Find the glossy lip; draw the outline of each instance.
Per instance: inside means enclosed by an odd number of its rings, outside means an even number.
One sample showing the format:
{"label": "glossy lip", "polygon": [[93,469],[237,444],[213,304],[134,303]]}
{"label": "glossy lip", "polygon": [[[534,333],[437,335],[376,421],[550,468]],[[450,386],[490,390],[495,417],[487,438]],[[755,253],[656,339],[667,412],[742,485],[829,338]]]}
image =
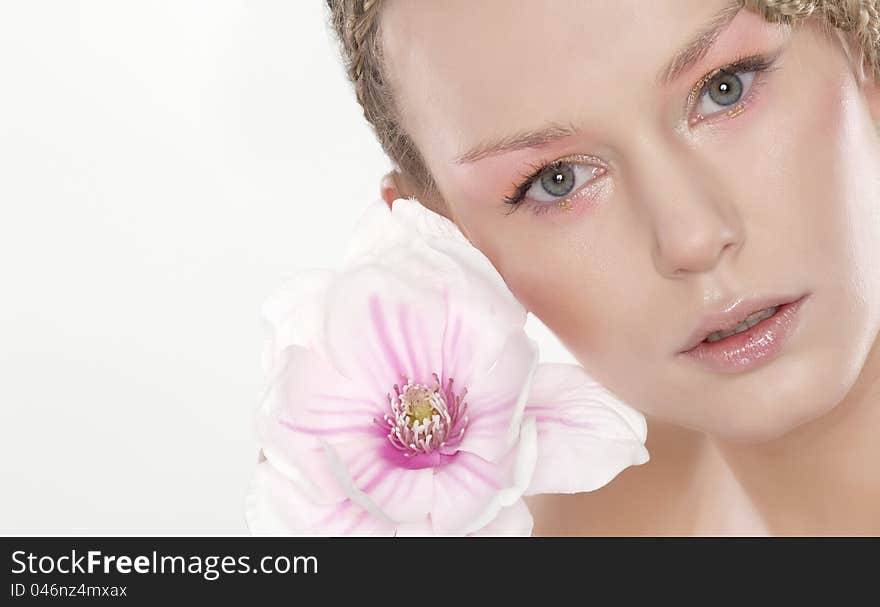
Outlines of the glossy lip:
{"label": "glossy lip", "polygon": [[[701,341],[691,348],[680,354],[696,361],[719,373],[738,373],[755,367],[769,360],[779,353],[798,327],[799,312],[810,294],[806,294],[789,303],[764,305],[764,308],[779,305],[778,309],[774,315],[763,320],[748,330],[711,343]],[[754,308],[750,306],[742,310],[760,311],[762,307]],[[739,315],[727,318],[738,318]],[[702,327],[699,332],[705,331]]]}
{"label": "glossy lip", "polygon": [[678,352],[682,353],[687,352],[700,344],[712,333],[718,331],[726,331],[732,329],[741,323],[749,316],[754,313],[771,307],[784,305],[804,298],[807,294],[790,296],[786,295],[747,299],[741,297],[717,311],[711,311],[703,315],[694,331],[692,331],[686,343]]}

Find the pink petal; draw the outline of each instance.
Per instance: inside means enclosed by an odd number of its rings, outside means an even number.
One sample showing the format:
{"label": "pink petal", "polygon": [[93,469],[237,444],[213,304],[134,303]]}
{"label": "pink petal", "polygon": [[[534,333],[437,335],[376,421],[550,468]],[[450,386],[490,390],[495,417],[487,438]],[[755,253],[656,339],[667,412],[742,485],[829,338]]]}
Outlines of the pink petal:
{"label": "pink petal", "polygon": [[443,337],[443,378],[453,377],[457,386],[470,386],[483,377],[499,358],[512,332],[523,331],[523,317],[508,312],[509,302],[492,298],[486,290],[477,288],[472,280],[467,292],[451,292],[445,296],[448,302],[446,328]]}
{"label": "pink petal", "polygon": [[483,528],[470,534],[472,536],[531,536],[534,522],[530,511],[524,501],[520,499],[510,506],[501,509],[495,519]]}
{"label": "pink petal", "polygon": [[570,493],[594,490],[606,484],[626,467],[645,463],[649,457],[644,444],[646,433],[644,418],[601,387],[578,365],[553,363],[539,365],[533,380],[525,415],[535,417],[538,430],[538,460],[533,478],[526,495],[538,493]]}
{"label": "pink petal", "polygon": [[[360,492],[390,519],[400,522],[414,521],[426,516],[432,500],[433,486],[430,467],[419,470],[397,465],[395,458],[387,457],[388,451],[393,448],[386,437],[386,431],[373,420],[383,420],[384,406],[361,396],[364,390],[336,372],[316,355],[298,346],[290,346],[285,352],[288,362],[263,405],[257,422],[266,456],[278,470],[298,483],[314,502],[331,503],[354,498],[353,492]],[[338,458],[338,467],[334,468],[331,456]],[[352,490],[346,489],[345,479],[350,479]]]}
{"label": "pink petal", "polygon": [[511,292],[503,278],[484,253],[471,244],[451,220],[426,208],[416,200],[399,199],[393,202],[392,217],[403,226],[410,242],[414,241],[412,235],[416,233],[433,255],[430,263],[434,265],[442,264],[457,267],[462,278],[461,283],[445,282],[450,287],[466,286],[462,291],[474,293],[476,299],[488,304],[483,306],[494,318],[494,325],[523,327],[526,317],[526,310]]}
{"label": "pink petal", "polygon": [[512,332],[508,337],[497,361],[484,375],[473,378],[466,396],[468,424],[458,449],[474,453],[489,461],[497,461],[508,452],[518,433],[532,377],[538,361],[537,345],[520,329]]}
{"label": "pink petal", "polygon": [[328,292],[325,326],[328,352],[334,366],[341,374],[370,386],[371,394],[384,396],[392,391],[393,385],[405,383],[404,376],[418,383],[431,384],[433,374],[441,369],[441,343],[446,313],[445,303],[442,298],[414,284],[404,281],[390,269],[376,265],[366,265],[348,271],[333,284]]}
{"label": "pink petal", "polygon": [[527,418],[522,425],[519,440],[507,455],[498,463],[490,462],[466,451],[459,451],[450,463],[434,471],[434,501],[431,511],[431,518],[435,533],[439,535],[458,535],[471,533],[484,527],[494,519],[502,509],[518,501],[527,487],[535,466],[536,448],[536,428],[533,420]]}
{"label": "pink petal", "polygon": [[283,353],[286,362],[270,385],[257,417],[257,427],[266,455],[279,470],[292,477],[299,471],[319,491],[325,492],[327,502],[344,498],[326,461],[323,444],[357,444],[363,456],[372,457],[384,438],[384,431],[373,421],[384,414],[384,405],[364,395],[367,391],[336,372],[318,356],[299,346],[289,346]]}
{"label": "pink petal", "polygon": [[363,422],[362,427],[371,429],[373,417],[382,415],[387,409],[387,397],[370,394],[364,386],[343,376],[334,370],[327,361],[306,348],[293,345],[283,350],[278,371],[270,381],[259,411],[259,415],[270,415],[299,427],[298,432],[326,435],[328,431],[335,430],[342,434],[359,434],[359,422]]}
{"label": "pink petal", "polygon": [[[452,222],[413,200],[397,199],[390,213],[382,202],[371,205],[363,214],[351,242],[346,261],[355,268],[347,273],[342,282],[350,283],[351,272],[358,273],[365,268],[373,275],[365,284],[384,299],[398,296],[400,282],[416,293],[416,300],[404,293],[403,301],[415,301],[417,308],[425,311],[419,318],[442,331],[422,331],[432,348],[442,348],[443,373],[435,359],[431,361],[433,370],[444,379],[451,377],[460,385],[468,385],[472,374],[481,374],[495,361],[509,330],[524,327],[527,313],[487,257],[469,242]],[[355,299],[345,295],[332,296],[344,309],[363,298],[364,286],[348,285],[344,289],[347,294],[355,293]],[[360,335],[370,319],[357,311],[353,331],[342,328],[340,335]],[[406,365],[405,361],[396,361],[390,356],[385,356],[394,370]],[[392,337],[388,342],[398,346],[390,349],[402,352],[403,341]],[[352,366],[340,359],[338,368],[347,374]],[[392,273],[397,281],[388,281],[383,273]],[[434,308],[437,303],[443,303],[442,311]],[[328,315],[337,316],[337,312],[328,309]],[[388,310],[387,318],[393,318],[392,310]]]}
{"label": "pink petal", "polygon": [[314,504],[299,489],[297,485],[273,468],[269,462],[261,462],[256,468],[246,501],[245,518],[251,534],[257,536],[311,536],[316,535],[331,536],[368,535],[389,536],[394,534],[393,527],[376,518],[349,500],[334,504]]}
{"label": "pink petal", "polygon": [[422,283],[436,276],[436,284],[458,293],[473,293],[475,300],[484,302],[484,308],[490,311],[497,325],[523,326],[527,312],[512,294],[501,276],[488,258],[468,241],[455,224],[447,218],[428,209],[416,200],[402,198],[394,201],[390,213],[383,200],[372,203],[362,215],[349,245],[346,260],[349,264],[379,264],[392,268],[395,273],[409,280]]}
{"label": "pink petal", "polygon": [[430,509],[433,498],[433,468],[411,469],[400,467],[391,459],[379,455],[386,447],[394,449],[383,436],[372,448],[369,456],[364,456],[360,450],[360,445],[351,443],[331,447],[334,455],[345,467],[340,480],[342,485],[348,487],[348,495],[353,498],[358,491],[395,523],[410,523],[425,519]]}

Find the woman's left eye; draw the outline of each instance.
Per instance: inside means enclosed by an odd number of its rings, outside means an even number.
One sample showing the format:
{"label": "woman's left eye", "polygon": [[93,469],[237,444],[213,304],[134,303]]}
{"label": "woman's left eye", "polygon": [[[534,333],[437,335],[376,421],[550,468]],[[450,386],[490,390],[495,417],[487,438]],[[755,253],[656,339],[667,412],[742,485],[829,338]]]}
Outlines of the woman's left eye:
{"label": "woman's left eye", "polygon": [[737,73],[722,71],[708,81],[701,92],[695,111],[702,116],[708,116],[721,111],[729,109],[741,101],[750,91],[757,73],[756,71]]}
{"label": "woman's left eye", "polygon": [[688,103],[695,115],[692,119],[698,121],[726,111],[730,111],[739,106],[743,109],[750,104],[758,89],[766,80],[768,73],[779,69],[778,59],[784,49],[780,49],[768,55],[755,55],[742,58],[704,77],[688,98]]}

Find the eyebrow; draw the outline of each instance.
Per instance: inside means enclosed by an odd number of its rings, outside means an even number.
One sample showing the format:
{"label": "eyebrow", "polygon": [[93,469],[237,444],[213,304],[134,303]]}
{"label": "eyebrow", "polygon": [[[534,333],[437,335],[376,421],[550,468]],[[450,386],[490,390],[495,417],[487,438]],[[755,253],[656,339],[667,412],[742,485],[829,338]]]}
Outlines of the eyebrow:
{"label": "eyebrow", "polygon": [[[721,34],[743,7],[742,0],[732,0],[680,48],[673,57],[659,72],[655,80],[658,86],[667,86],[699,62],[708,52]],[[525,131],[481,143],[456,157],[454,163],[459,164],[473,163],[484,158],[516,150],[538,147],[578,133],[577,129],[572,125],[552,124],[541,128]]]}
{"label": "eyebrow", "polygon": [[722,32],[728,27],[730,23],[742,8],[742,0],[733,0],[716,15],[685,44],[674,56],[667,66],[660,71],[657,80],[658,85],[667,85],[674,81],[681,75],[686,72],[706,55]]}

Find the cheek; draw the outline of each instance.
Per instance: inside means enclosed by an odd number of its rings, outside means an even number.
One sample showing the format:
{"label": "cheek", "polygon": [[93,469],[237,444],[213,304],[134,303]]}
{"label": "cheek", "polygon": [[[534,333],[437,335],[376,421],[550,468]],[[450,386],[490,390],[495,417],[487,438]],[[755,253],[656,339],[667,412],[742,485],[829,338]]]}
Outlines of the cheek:
{"label": "cheek", "polygon": [[[819,65],[817,71],[836,76],[830,81],[790,71],[761,121],[762,125],[739,150],[741,157],[733,159],[734,166],[748,167],[749,178],[740,180],[742,209],[752,250],[764,255],[780,277],[799,268],[808,268],[808,276],[815,286],[843,286],[845,275],[865,268],[863,257],[876,247],[864,247],[876,237],[876,219],[876,189],[873,176],[877,174],[876,137],[871,131],[870,119],[860,102],[858,90],[844,66]],[[765,155],[749,158],[749,150],[766,149]],[[798,99],[797,103],[785,103],[785,99]]]}
{"label": "cheek", "polygon": [[632,295],[642,292],[646,277],[639,278],[631,268],[625,271],[610,259],[616,249],[609,229],[599,230],[589,224],[590,218],[583,218],[562,229],[536,228],[508,241],[510,255],[504,255],[504,250],[494,262],[515,296],[556,335],[596,378],[612,374],[617,361],[623,366],[638,349],[624,348],[624,352],[618,351],[627,343],[632,344],[639,336],[630,334],[640,324],[634,321],[645,303]]}
{"label": "cheek", "polygon": [[522,208],[507,216],[489,205],[471,204],[461,205],[455,211],[457,222],[472,244],[490,260],[516,298],[532,313],[542,321],[597,380],[612,385],[619,383],[620,374],[632,368],[634,355],[645,352],[644,348],[623,347],[640,339],[634,319],[644,315],[637,308],[645,303],[633,299],[633,294],[643,292],[647,277],[638,275],[631,264],[620,264],[622,249],[639,245],[633,241],[632,226],[624,226],[625,217],[613,211],[614,197],[609,196],[594,204],[587,202],[578,211],[557,213],[553,216],[535,216],[530,209]]}
{"label": "cheek", "polygon": [[674,311],[672,300],[655,297],[657,276],[651,263],[644,226],[624,210],[630,204],[617,197],[610,183],[601,197],[584,203],[574,212],[557,212],[551,216],[535,216],[530,209],[520,209],[510,216],[491,216],[475,205],[458,213],[464,228],[470,227],[470,241],[488,257],[519,301],[548,327],[595,378],[610,386],[629,380],[634,365],[645,368],[652,358],[656,361],[670,345],[667,341],[650,339],[651,328]]}

